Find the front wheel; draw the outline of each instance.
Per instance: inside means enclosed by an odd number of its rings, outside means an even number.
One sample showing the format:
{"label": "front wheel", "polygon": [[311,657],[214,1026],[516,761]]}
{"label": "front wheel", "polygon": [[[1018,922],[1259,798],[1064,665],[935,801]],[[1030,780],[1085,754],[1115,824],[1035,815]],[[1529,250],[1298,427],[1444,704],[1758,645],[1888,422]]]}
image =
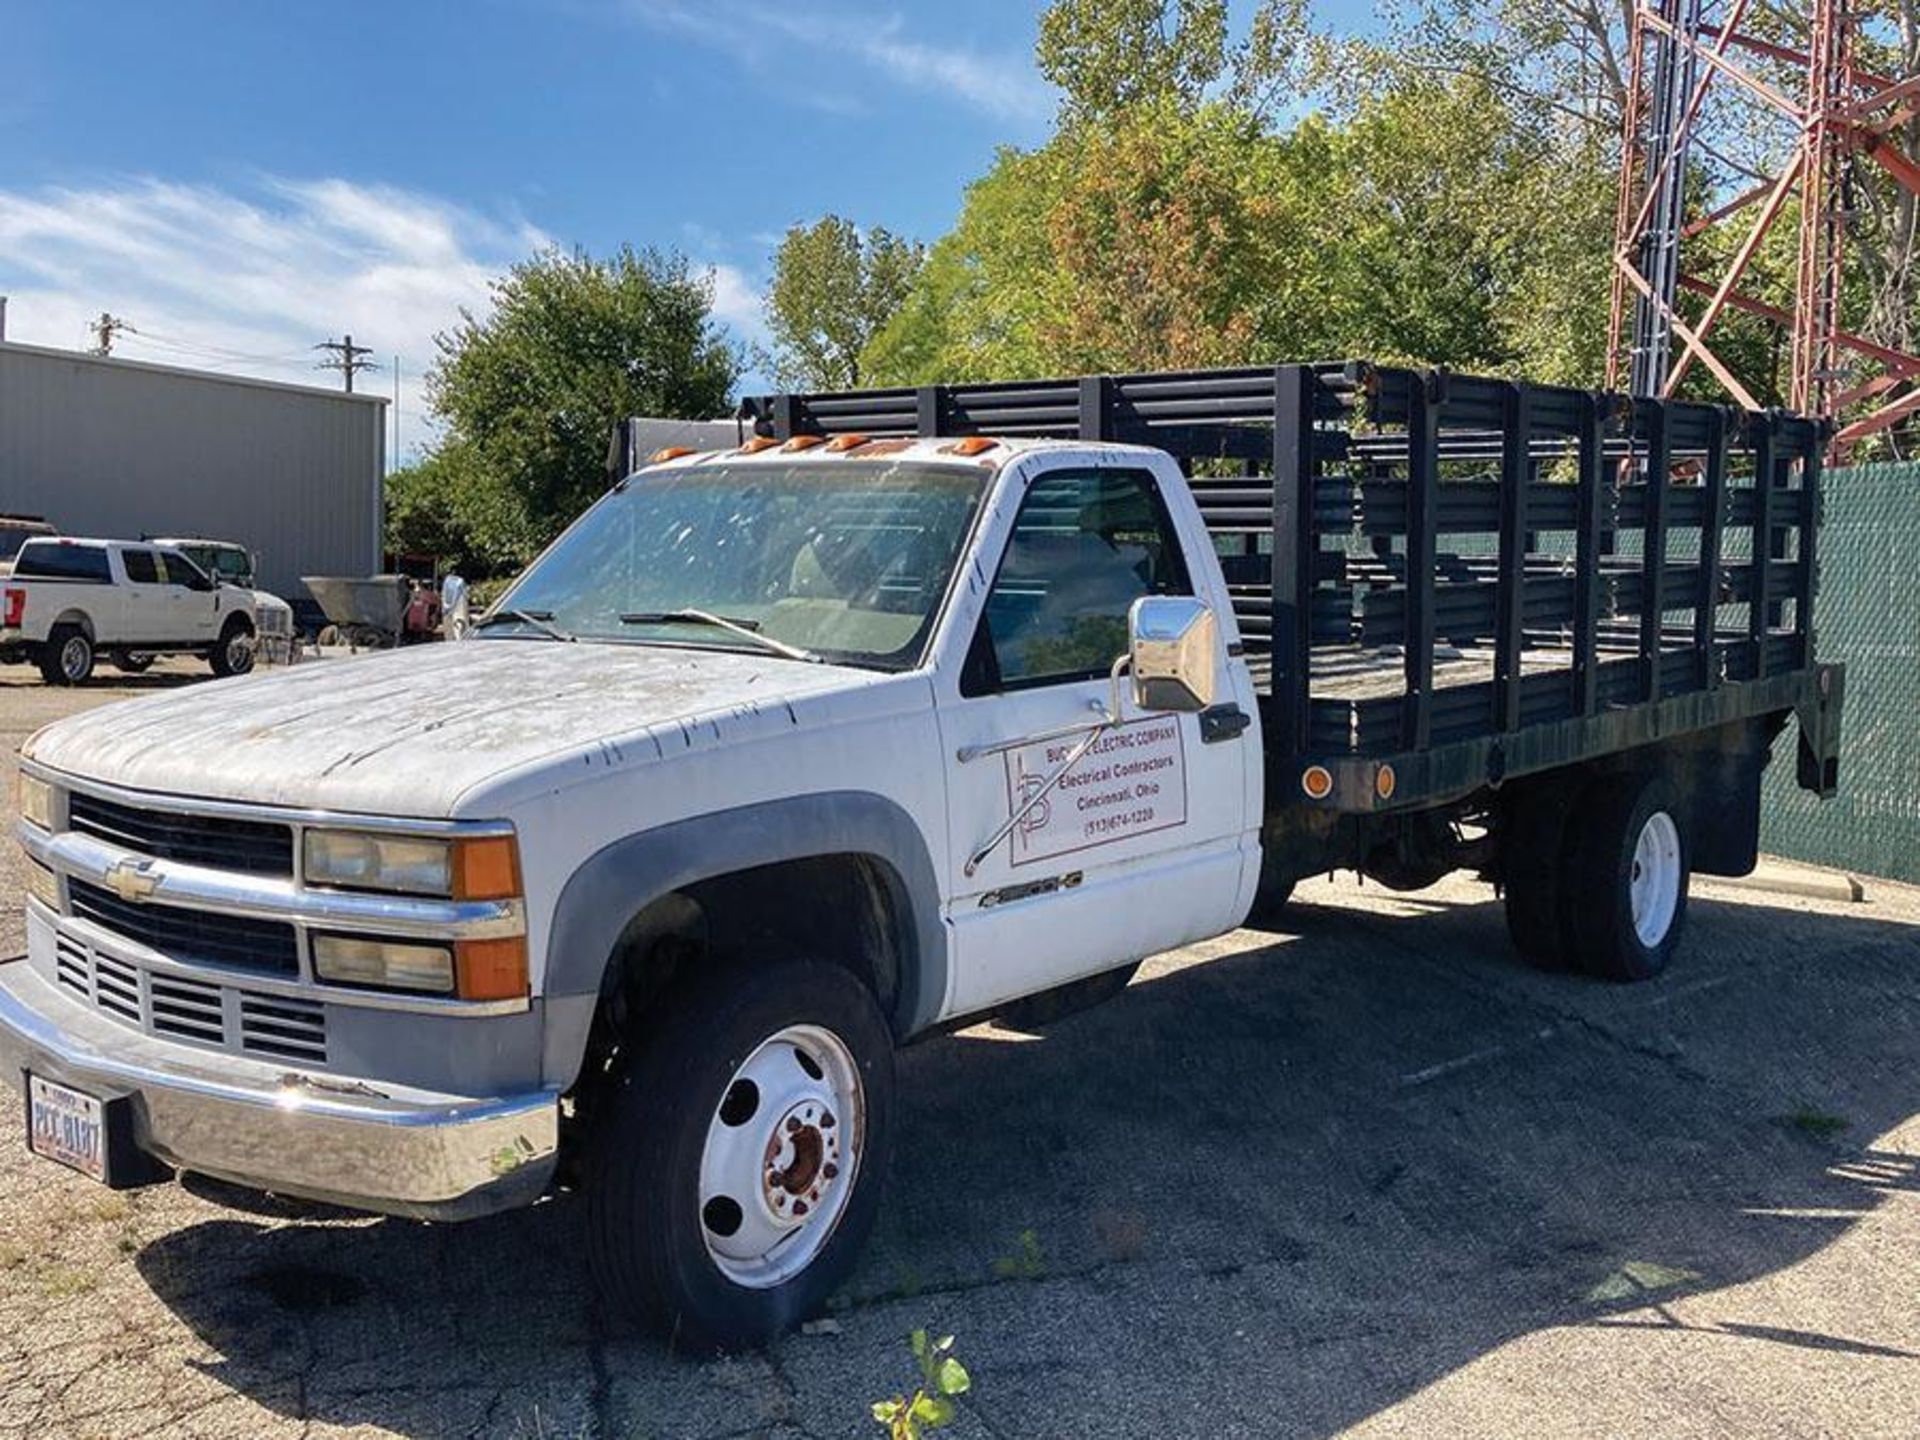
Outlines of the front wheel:
{"label": "front wheel", "polygon": [[236,618],[226,626],[209,657],[210,668],[217,677],[224,677],[247,674],[253,667],[255,655],[255,639],[253,630],[242,620]]}
{"label": "front wheel", "polygon": [[1578,832],[1569,853],[1565,884],[1568,909],[1567,937],[1575,960],[1589,974],[1618,981],[1639,981],[1657,976],[1669,966],[1684,926],[1690,878],[1690,847],[1668,785],[1656,777],[1626,776],[1597,784],[1584,800]]}
{"label": "front wheel", "polygon": [[615,1310],[676,1341],[703,1350],[730,1349],[768,1341],[812,1314],[848,1275],[872,1226],[892,1140],[893,1036],[870,990],[844,968],[819,962],[787,961],[764,966],[721,966],[695,977],[661,1004],[659,1018],[615,1088],[593,1142],[586,1188],[589,1254],[596,1280]]}

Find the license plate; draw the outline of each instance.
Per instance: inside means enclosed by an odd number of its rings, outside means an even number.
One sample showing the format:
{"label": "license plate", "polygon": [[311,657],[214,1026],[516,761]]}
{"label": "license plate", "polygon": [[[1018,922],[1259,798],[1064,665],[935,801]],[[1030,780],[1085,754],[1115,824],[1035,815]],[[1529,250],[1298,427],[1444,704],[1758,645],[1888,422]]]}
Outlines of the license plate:
{"label": "license plate", "polygon": [[104,1183],[106,1179],[106,1138],[104,1109],[101,1100],[36,1076],[29,1076],[29,1125],[32,1152],[78,1171]]}

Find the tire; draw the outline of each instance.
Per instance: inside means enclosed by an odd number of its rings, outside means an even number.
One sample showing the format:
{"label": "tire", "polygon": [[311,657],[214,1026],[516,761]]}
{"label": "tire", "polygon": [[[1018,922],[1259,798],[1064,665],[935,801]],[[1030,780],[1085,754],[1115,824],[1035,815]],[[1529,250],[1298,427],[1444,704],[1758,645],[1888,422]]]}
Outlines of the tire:
{"label": "tire", "polygon": [[255,631],[243,618],[235,617],[226,624],[217,643],[209,656],[210,667],[215,675],[222,678],[246,674],[254,667]]}
{"label": "tire", "polygon": [[1289,880],[1278,885],[1262,884],[1256,893],[1255,900],[1243,922],[1243,928],[1258,930],[1283,931],[1287,928],[1286,912],[1297,882]]}
{"label": "tire", "polygon": [[151,654],[134,652],[121,648],[116,648],[110,652],[110,658],[116,670],[129,674],[140,674],[146,672],[153,665],[155,657]]}
{"label": "tire", "polygon": [[1584,798],[1567,864],[1565,932],[1575,963],[1590,975],[1622,983],[1651,979],[1668,968],[1684,928],[1690,873],[1690,850],[1679,813],[1666,782],[1653,776],[1625,776],[1595,784]]}
{"label": "tire", "polygon": [[1137,974],[1141,962],[1137,961],[1017,999],[997,1012],[996,1019],[1008,1028],[1031,1031],[1118,997]]}
{"label": "tire", "polygon": [[592,1138],[585,1187],[589,1262],[611,1311],[702,1353],[753,1346],[770,1340],[812,1315],[850,1272],[874,1222],[891,1147],[894,1065],[892,1034],[870,990],[843,967],[814,961],[782,961],[766,966],[719,966],[697,973],[663,1000],[629,1067],[615,1079]]}
{"label": "tire", "polygon": [[1501,877],[1509,936],[1517,952],[1531,964],[1544,970],[1563,970],[1570,964],[1566,896],[1574,816],[1578,814],[1582,787],[1572,780],[1541,782],[1516,802],[1506,821],[1501,840]]}
{"label": "tire", "polygon": [[342,635],[338,627],[330,624],[321,627],[315,638],[315,645],[322,647],[332,647],[343,643]]}
{"label": "tire", "polygon": [[61,686],[76,686],[84,683],[91,677],[96,657],[93,642],[81,626],[69,623],[54,626],[40,651],[39,667],[45,683]]}

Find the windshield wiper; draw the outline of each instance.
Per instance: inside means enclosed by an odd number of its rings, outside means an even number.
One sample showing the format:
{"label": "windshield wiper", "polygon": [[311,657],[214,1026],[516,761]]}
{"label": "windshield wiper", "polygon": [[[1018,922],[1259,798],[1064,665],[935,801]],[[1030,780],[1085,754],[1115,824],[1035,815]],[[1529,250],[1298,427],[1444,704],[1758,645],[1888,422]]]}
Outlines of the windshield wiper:
{"label": "windshield wiper", "polygon": [[552,611],[533,611],[517,609],[500,609],[482,617],[476,628],[484,628],[500,621],[516,621],[533,627],[553,639],[568,642],[577,642],[577,636],[552,623]]}
{"label": "windshield wiper", "polygon": [[794,659],[824,664],[821,655],[759,633],[755,622],[735,620],[691,607],[673,610],[623,613],[619,618],[622,624],[699,624],[721,629],[749,640],[772,652]]}

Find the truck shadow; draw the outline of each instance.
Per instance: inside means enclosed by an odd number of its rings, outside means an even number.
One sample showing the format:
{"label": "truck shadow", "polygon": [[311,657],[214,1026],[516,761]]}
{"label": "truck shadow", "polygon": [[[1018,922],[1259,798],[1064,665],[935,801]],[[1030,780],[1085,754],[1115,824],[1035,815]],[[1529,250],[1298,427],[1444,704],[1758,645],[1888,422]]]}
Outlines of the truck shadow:
{"label": "truck shadow", "polygon": [[[692,1363],[655,1343],[607,1334],[582,1268],[579,1206],[568,1199],[464,1227],[210,1219],[148,1244],[136,1261],[151,1289],[220,1357],[206,1368],[226,1384],[286,1416],[411,1433],[702,1433],[794,1422],[819,1433],[866,1433],[866,1404],[900,1385],[905,1330],[928,1322],[957,1333],[974,1376],[976,1416],[1004,1435],[1083,1420],[1105,1434],[1330,1433],[1372,1415],[1520,1336],[1553,1326],[1652,1324],[1685,1332],[1657,1303],[1778,1273],[1824,1248],[1890,1192],[1920,1189],[1913,1158],[1873,1143],[1920,1108],[1920,924],[1696,899],[1684,965],[1654,986],[1619,988],[1530,972],[1510,957],[1496,904],[1361,904],[1345,891],[1297,908],[1289,936],[1243,932],[1211,945],[1212,963],[1152,962],[1120,999],[1030,1035],[983,1026],[903,1052],[901,1140],[877,1236],[836,1308],[840,1335],[784,1341],[768,1358]],[[1761,1344],[1920,1360],[1870,1339],[1731,1320],[1708,1330]]]}

